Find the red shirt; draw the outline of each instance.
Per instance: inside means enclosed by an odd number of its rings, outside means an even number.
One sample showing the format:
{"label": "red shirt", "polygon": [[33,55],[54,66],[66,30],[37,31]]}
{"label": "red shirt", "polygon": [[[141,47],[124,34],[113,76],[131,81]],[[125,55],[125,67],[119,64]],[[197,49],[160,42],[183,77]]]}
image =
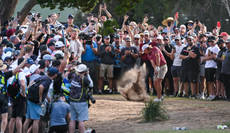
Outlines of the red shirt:
{"label": "red shirt", "polygon": [[162,53],[158,47],[154,46],[153,47],[151,50],[152,50],[150,54],[148,55],[147,56],[149,60],[153,60],[156,65],[157,65],[156,62],[156,58],[155,54],[158,53],[159,53],[160,59],[160,66],[167,64],[166,63],[166,61]]}
{"label": "red shirt", "polygon": [[[147,56],[148,55],[144,53],[143,55],[142,53],[141,59],[145,60],[149,60]],[[154,42],[152,42],[148,44],[151,45],[153,47],[158,45]],[[138,51],[142,51],[142,47],[144,44],[145,43],[141,43],[140,46],[140,50]]]}

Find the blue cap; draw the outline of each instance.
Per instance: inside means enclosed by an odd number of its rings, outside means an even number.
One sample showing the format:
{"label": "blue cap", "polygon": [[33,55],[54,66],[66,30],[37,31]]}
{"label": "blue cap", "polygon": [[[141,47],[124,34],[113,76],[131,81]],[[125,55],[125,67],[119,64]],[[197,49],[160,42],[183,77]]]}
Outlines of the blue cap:
{"label": "blue cap", "polygon": [[11,52],[13,52],[15,50],[9,47],[8,47],[3,51],[6,53],[10,51]]}
{"label": "blue cap", "polygon": [[[56,35],[54,34],[50,34],[50,38],[51,36],[52,38]],[[52,39],[51,38],[51,40],[52,40]]]}
{"label": "blue cap", "polygon": [[57,68],[53,67],[49,67],[48,70],[48,72],[54,74],[58,74],[59,70]]}
{"label": "blue cap", "polygon": [[69,14],[68,17],[68,19],[73,19],[75,17],[71,14]]}
{"label": "blue cap", "polygon": [[27,64],[31,64],[31,65],[36,63],[32,60],[34,59],[28,58],[26,62]]}
{"label": "blue cap", "polygon": [[46,60],[53,61],[52,56],[48,54],[46,54],[43,56],[43,60]]}
{"label": "blue cap", "polygon": [[20,55],[20,50],[16,50],[14,53],[14,56]]}
{"label": "blue cap", "polygon": [[56,40],[55,39],[51,39],[47,45],[48,47],[54,45],[55,47]]}
{"label": "blue cap", "polygon": [[9,40],[7,39],[3,39],[1,43],[7,45],[5,44],[9,43]]}
{"label": "blue cap", "polygon": [[104,40],[105,39],[109,38],[110,40],[110,36],[108,35],[109,36],[104,36]]}

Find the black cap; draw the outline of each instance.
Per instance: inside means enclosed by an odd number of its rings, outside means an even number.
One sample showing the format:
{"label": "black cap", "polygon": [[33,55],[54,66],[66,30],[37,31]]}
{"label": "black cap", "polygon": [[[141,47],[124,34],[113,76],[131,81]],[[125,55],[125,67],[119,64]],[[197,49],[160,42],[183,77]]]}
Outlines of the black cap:
{"label": "black cap", "polygon": [[40,65],[39,69],[44,69],[45,67],[45,61],[44,60],[40,60],[38,63]]}
{"label": "black cap", "polygon": [[170,38],[166,35],[166,37],[165,35],[163,39],[168,39]]}
{"label": "black cap", "polygon": [[93,14],[92,13],[88,13],[87,16],[88,17],[89,16],[93,16]]}
{"label": "black cap", "polygon": [[39,49],[40,51],[44,51],[47,50],[47,46],[45,45],[41,45]]}
{"label": "black cap", "polygon": [[220,38],[220,39],[215,43],[219,45],[220,44],[225,43],[225,41],[224,40]]}
{"label": "black cap", "polygon": [[209,38],[208,36],[207,42],[215,41],[216,40],[215,36],[210,36]]}

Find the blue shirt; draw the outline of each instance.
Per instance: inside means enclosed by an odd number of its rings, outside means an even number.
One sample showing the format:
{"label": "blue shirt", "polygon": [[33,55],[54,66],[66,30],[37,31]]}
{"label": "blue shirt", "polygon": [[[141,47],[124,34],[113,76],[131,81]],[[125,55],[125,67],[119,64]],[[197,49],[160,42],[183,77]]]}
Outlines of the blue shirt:
{"label": "blue shirt", "polygon": [[[95,54],[94,54],[92,49],[90,45],[88,44],[86,44],[86,47],[85,52],[86,50],[85,54],[82,54],[81,59],[85,61],[93,61],[95,58]],[[97,48],[97,45],[94,41],[93,44],[93,48]]]}
{"label": "blue shirt", "polygon": [[57,101],[57,102],[52,105],[52,108],[50,116],[50,123],[51,121],[50,127],[55,126],[63,125],[67,124],[66,121],[66,116],[69,112],[70,114],[71,108],[70,110],[70,105],[69,105],[66,103],[60,100]]}
{"label": "blue shirt", "polygon": [[[119,53],[115,52],[114,65],[115,68],[121,68],[121,62],[122,64],[121,59],[121,53]],[[122,48],[125,48],[123,46],[119,46],[119,48],[120,52]],[[116,45],[114,43],[114,49],[117,49]]]}

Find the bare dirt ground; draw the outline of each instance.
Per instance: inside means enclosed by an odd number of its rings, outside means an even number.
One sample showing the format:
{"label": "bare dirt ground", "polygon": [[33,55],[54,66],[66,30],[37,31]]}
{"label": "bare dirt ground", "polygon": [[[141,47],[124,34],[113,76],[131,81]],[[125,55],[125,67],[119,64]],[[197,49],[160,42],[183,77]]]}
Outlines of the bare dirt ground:
{"label": "bare dirt ground", "polygon": [[119,133],[138,132],[158,130],[170,130],[174,127],[187,127],[188,130],[193,129],[216,129],[216,126],[224,123],[225,122],[230,121],[230,102],[224,101],[213,101],[197,100],[193,100],[181,98],[167,98],[162,102],[167,109],[170,119],[166,121],[151,123],[142,123],[140,117],[140,111],[144,106],[144,102],[138,102],[128,101],[119,95],[94,95],[94,98],[97,100],[95,104],[90,107],[89,112],[89,120],[86,124],[86,126],[95,129],[97,133]]}

